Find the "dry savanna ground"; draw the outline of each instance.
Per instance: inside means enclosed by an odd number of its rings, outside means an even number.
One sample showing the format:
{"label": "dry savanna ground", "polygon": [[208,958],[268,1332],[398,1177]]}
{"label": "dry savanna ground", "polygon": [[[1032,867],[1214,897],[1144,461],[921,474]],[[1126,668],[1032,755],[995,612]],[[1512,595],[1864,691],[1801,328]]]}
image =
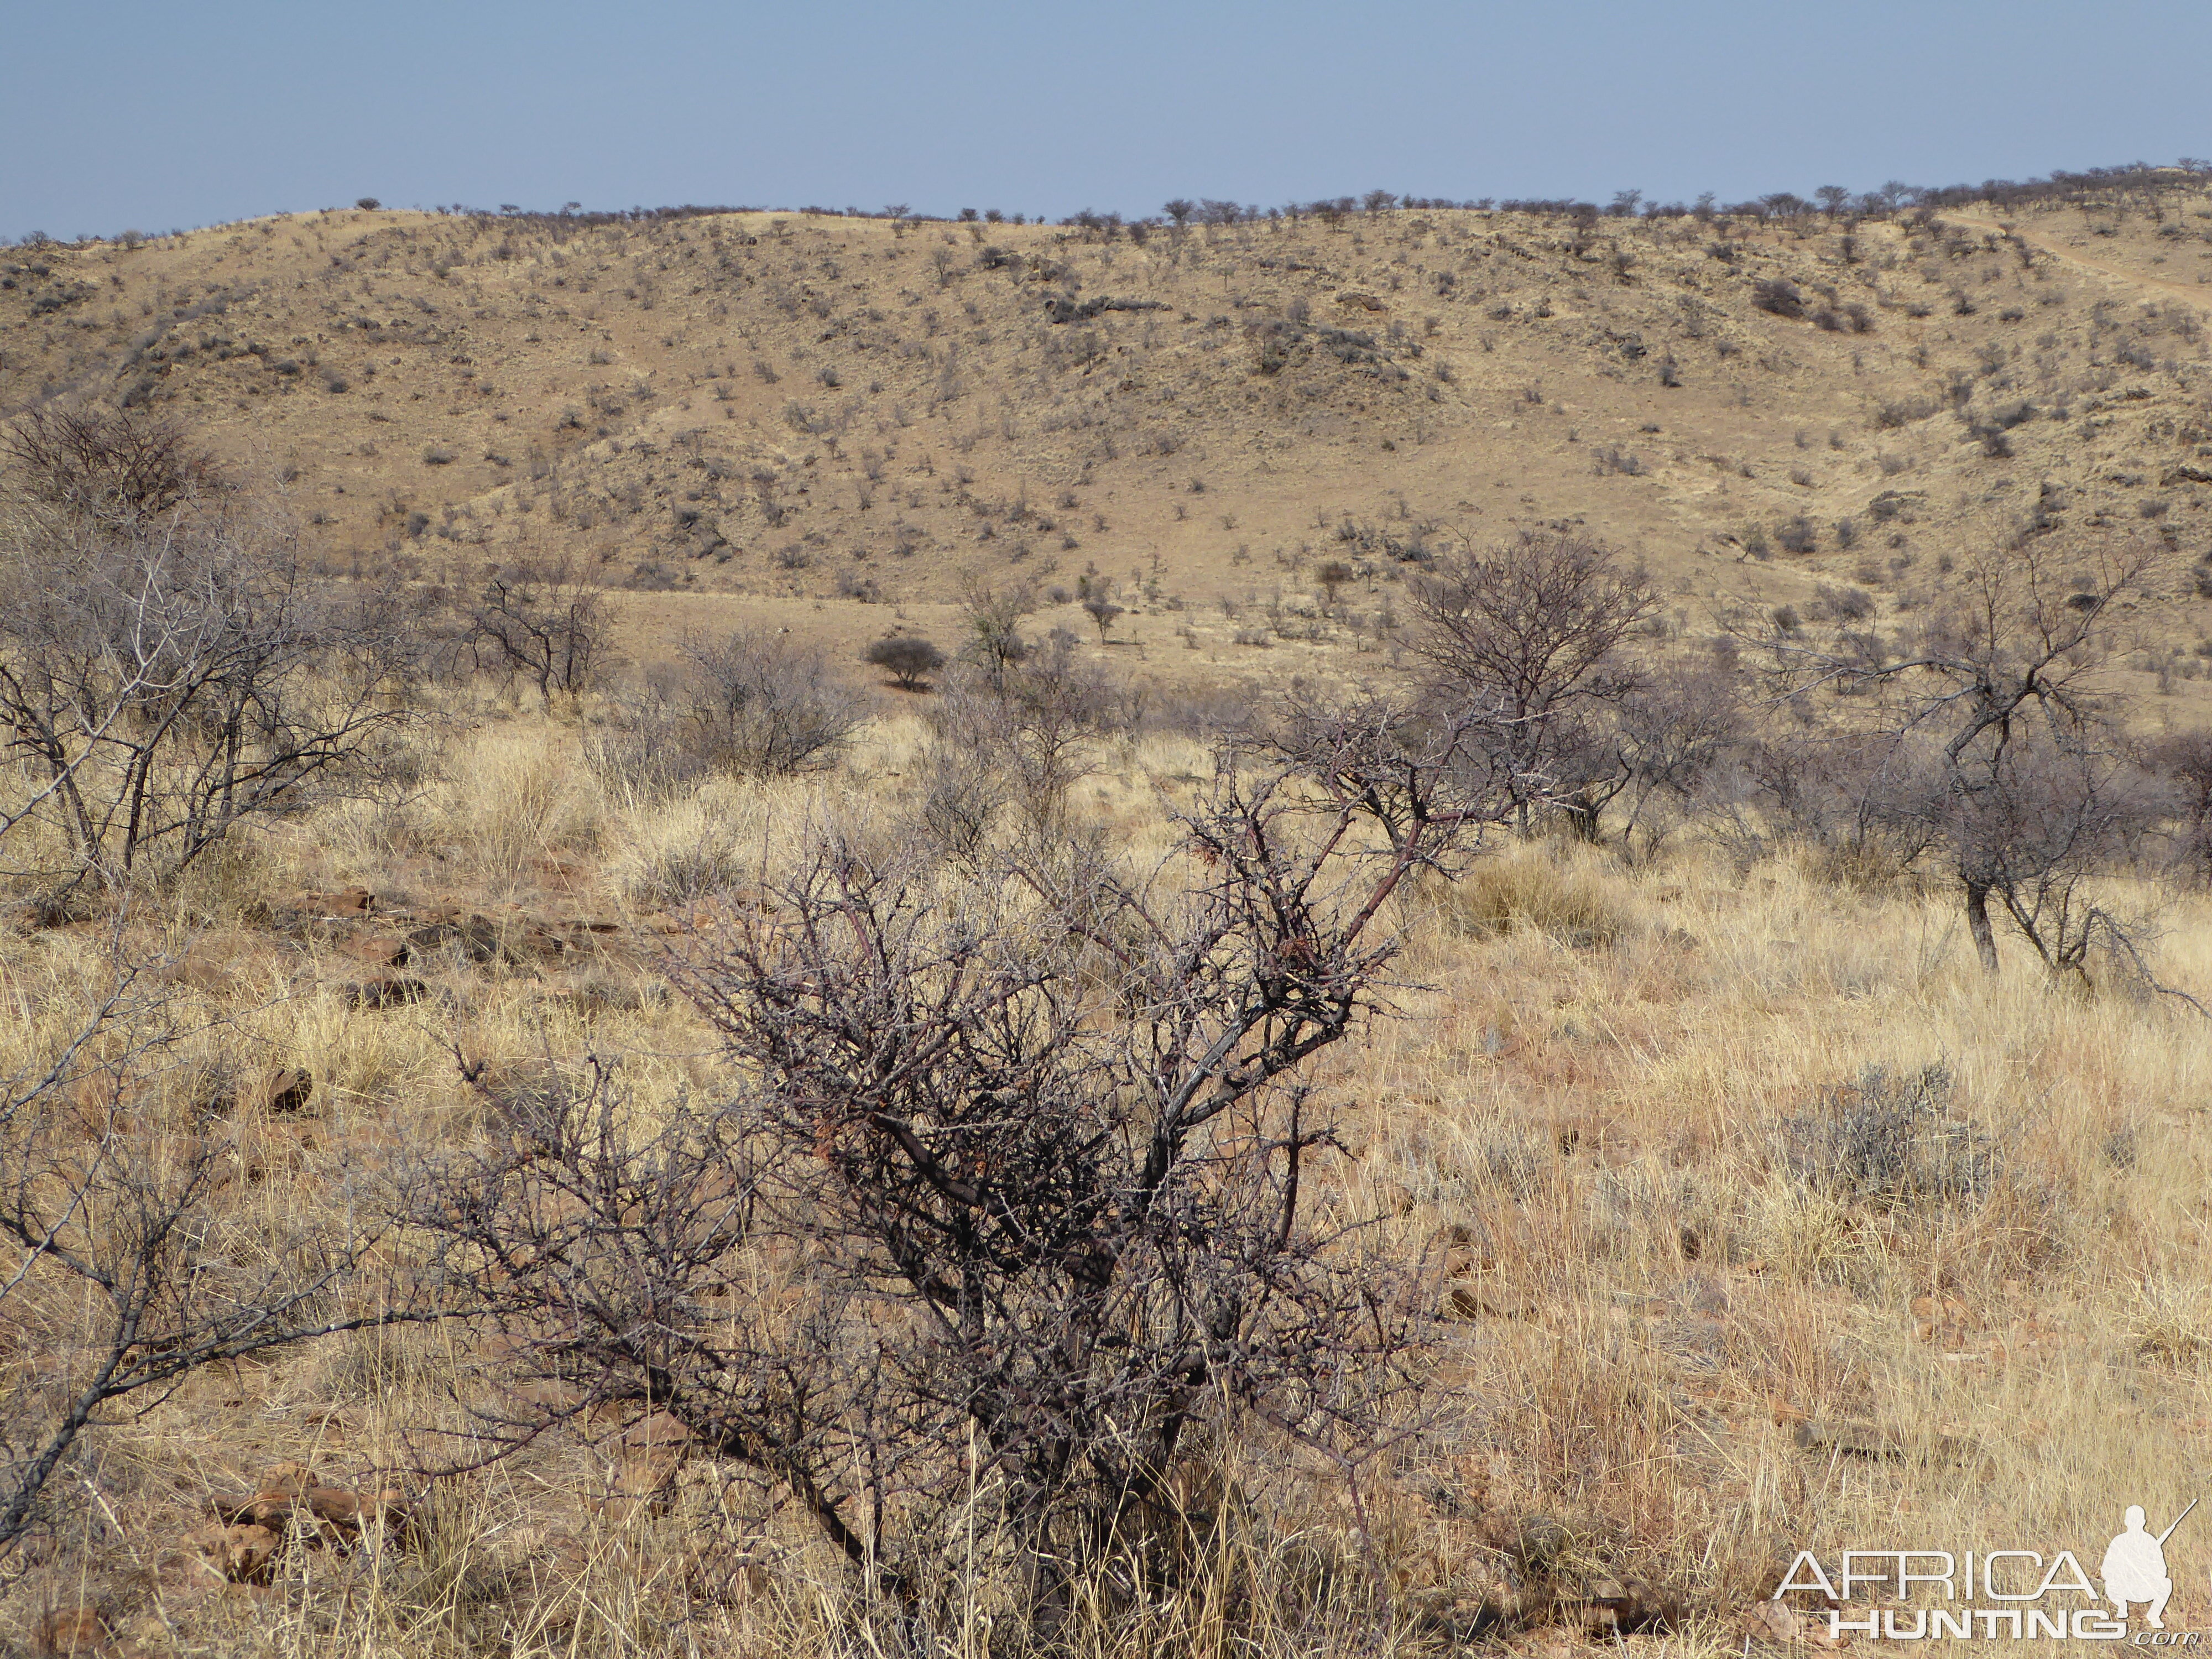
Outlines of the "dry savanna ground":
{"label": "dry savanna ground", "polygon": [[[1730,743],[1876,725],[1880,696],[1792,702],[1754,643],[1908,635],[1979,569],[2034,569],[2037,622],[2087,617],[2051,672],[2116,734],[2197,732],[2212,656],[2211,194],[2179,179],[2066,202],[1784,224],[1413,210],[1127,232],[747,212],[617,224],[347,210],[0,258],[0,409],[117,406],[188,429],[334,592],[398,588],[439,629],[493,568],[557,562],[611,608],[626,659],[554,696],[455,653],[362,703],[373,781],[297,789],[174,872],[118,872],[71,846],[22,741],[2,778],[0,1221],[6,1460],[18,1472],[98,1357],[118,1288],[58,1252],[142,1249],[193,1319],[279,1254],[310,1325],[462,1297],[404,1194],[426,1159],[473,1155],[558,1094],[643,1143],[771,1072],[699,996],[698,951],[795,927],[794,887],[928,853],[947,915],[988,916],[1000,869],[1152,894],[1169,916],[1258,838],[1192,856],[1226,729],[1278,696],[1412,690],[1425,669],[1417,585],[1438,560],[1533,529],[1587,533],[1649,575],[1622,656],[1738,698]],[[1370,1456],[1338,1459],[1267,1413],[1196,1407],[1159,1529],[1066,1569],[1038,1613],[1003,1472],[968,1446],[866,1524],[937,1574],[926,1595],[826,1540],[799,1482],[637,1397],[577,1396],[510,1371],[516,1328],[428,1317],[210,1355],[89,1413],[6,1558],[0,1626],[21,1650],[160,1655],[1321,1654],[1620,1647],[1688,1658],[1823,1639],[1755,1607],[1800,1549],[2068,1547],[2093,1565],[2129,1504],[2179,1515],[2212,1449],[2212,1262],[2203,1235],[2212,1026],[2212,940],[2201,866],[2163,852],[2186,805],[2169,793],[2065,882],[2135,952],[2051,973],[2000,915],[2001,972],[1984,972],[1939,839],[1851,833],[1712,757],[1626,833],[1492,811],[1449,859],[1391,890],[1374,924],[1400,944],[1349,1034],[1304,1065],[1308,1228],[1404,1292],[1405,1372]],[[789,769],[668,763],[655,709],[681,643],[742,629],[823,646],[851,731]],[[1025,590],[1026,672],[1116,695],[1056,727],[1050,686],[997,751],[989,660],[901,691],[847,665],[894,631],[975,649],[980,595]],[[767,1248],[655,1317],[694,1333],[744,1303],[796,1310],[805,1289]],[[606,1171],[544,1212],[611,1216],[611,1255],[654,1198]],[[2212,1626],[2211,1550],[2182,1531],[2169,1628]],[[489,1457],[484,1425],[537,1412],[542,1433]],[[321,1258],[380,1211],[401,1217],[355,1256]],[[1103,993],[1068,1029],[1084,1042],[1122,1016]],[[51,527],[16,514],[9,580]],[[548,1304],[539,1356],[588,1321]],[[520,1252],[476,1288],[529,1279]]]}
{"label": "dry savanna ground", "polygon": [[[1403,1603],[1396,1644],[1425,1652],[1498,1622],[1498,1640],[1569,1643],[1629,1621],[1632,1647],[1719,1651],[1796,1548],[1977,1538],[2090,1540],[2130,1501],[2177,1513],[2212,1431],[2203,1392],[2212,1302],[2201,1237],[2208,1044],[2199,1016],[2159,1003],[2063,994],[2023,969],[1993,983],[1976,972],[1948,894],[1851,890],[1786,854],[1744,867],[1691,847],[1651,869],[1546,842],[1510,846],[1401,908],[1409,943],[1389,1009],[1314,1079],[1341,1110],[1347,1154],[1329,1176],[1407,1256],[1425,1258],[1445,1330],[1435,1358],[1435,1422],[1370,1480],[1358,1518],[1321,1469],[1258,1447],[1224,1451],[1243,1502],[1221,1525],[1258,1571],[1313,1597],[1372,1547]],[[893,811],[921,745],[910,724],[885,720],[832,779],[710,788],[676,805],[640,805],[579,763],[577,726],[526,714],[454,735],[437,784],[399,810],[329,811],[195,886],[161,921],[191,1040],[161,1085],[185,1103],[228,1086],[236,1160],[216,1206],[249,1232],[291,1206],[329,1202],[319,1179],[351,1157],[468,1134],[482,1108],[456,1073],[454,1050],[499,1067],[588,1052],[621,1055],[639,1109],[720,1085],[711,1039],[653,971],[671,866],[711,848],[745,861],[815,815]],[[420,1530],[349,1552],[295,1542],[257,1582],[225,1584],[191,1545],[211,1498],[284,1485],[285,1465],[362,1494],[407,1485],[428,1429],[453,1425],[459,1331],[334,1337],[268,1362],[213,1367],[86,1450],[52,1559],[11,1590],[13,1623],[89,1608],[144,1652],[833,1650],[868,1638],[835,1561],[788,1514],[761,1516],[732,1569],[713,1462],[642,1440],[621,1418],[516,1462],[409,1492]],[[1858,1206],[1806,1182],[1794,1160],[1828,1130],[1838,1091],[1910,1091],[1932,1076],[1935,1109],[1987,1165],[1940,1206]],[[98,927],[10,937],[3,957],[15,1060],[100,981]],[[1123,745],[1081,787],[1082,811],[1143,858],[1158,841],[1154,791],[1204,763],[1188,739]],[[453,914],[487,918],[505,951],[415,945],[420,1000],[365,1006],[356,991],[403,941]],[[2170,902],[2160,963],[2179,982],[2212,984],[2203,899]],[[1220,1609],[1169,1605],[1121,1643],[1227,1642]],[[1256,1636],[1271,1651],[1310,1651],[1327,1634],[1278,1626]],[[2177,1629],[2212,1616],[2203,1583],[2183,1579]],[[261,1079],[299,1073],[305,1097],[272,1106]]]}

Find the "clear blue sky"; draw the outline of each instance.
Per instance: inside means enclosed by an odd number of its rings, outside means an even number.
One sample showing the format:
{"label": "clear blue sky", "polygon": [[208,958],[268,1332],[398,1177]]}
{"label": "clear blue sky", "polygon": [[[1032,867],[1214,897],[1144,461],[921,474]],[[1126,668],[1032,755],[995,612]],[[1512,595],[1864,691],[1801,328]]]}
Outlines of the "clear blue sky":
{"label": "clear blue sky", "polygon": [[1366,0],[1051,4],[1048,0],[735,3],[688,0],[456,0],[339,6],[318,0],[135,3],[109,0],[0,0],[0,236],[151,231],[379,197],[387,204],[616,207],[689,203],[1000,210],[1058,217],[1083,207],[1147,215],[1174,194],[1277,203],[1381,188],[1421,195],[1607,197],[1629,186],[1661,199],[1966,180],[2212,152],[2212,6],[2201,0],[1852,0],[1824,7],[1734,0]]}

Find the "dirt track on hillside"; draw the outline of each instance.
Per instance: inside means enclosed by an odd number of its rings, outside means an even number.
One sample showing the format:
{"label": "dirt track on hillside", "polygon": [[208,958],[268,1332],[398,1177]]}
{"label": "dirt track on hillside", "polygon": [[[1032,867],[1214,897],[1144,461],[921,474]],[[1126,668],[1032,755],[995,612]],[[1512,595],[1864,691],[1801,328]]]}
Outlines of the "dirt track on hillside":
{"label": "dirt track on hillside", "polygon": [[[2162,292],[2203,309],[2212,310],[2212,290],[2146,276],[2073,252],[2043,238],[2015,228],[2010,233],[2031,246],[2057,259],[2137,288]],[[1990,233],[2005,234],[2003,227],[1987,220],[1953,216],[1948,222]]]}

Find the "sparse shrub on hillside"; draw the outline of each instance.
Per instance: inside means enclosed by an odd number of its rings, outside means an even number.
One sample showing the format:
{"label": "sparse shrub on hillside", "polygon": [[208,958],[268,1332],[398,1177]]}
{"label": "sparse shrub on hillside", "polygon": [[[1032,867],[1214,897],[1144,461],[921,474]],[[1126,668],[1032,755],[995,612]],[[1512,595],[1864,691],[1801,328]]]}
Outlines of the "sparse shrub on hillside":
{"label": "sparse shrub on hillside", "polygon": [[1806,315],[1804,296],[1796,286],[1784,278],[1761,278],[1753,285],[1753,304],[1759,310],[1790,319],[1799,319]]}
{"label": "sparse shrub on hillside", "polygon": [[931,641],[916,635],[896,635],[872,642],[866,653],[864,660],[890,673],[902,687],[909,690],[920,689],[926,677],[943,666],[946,659],[943,652]]}

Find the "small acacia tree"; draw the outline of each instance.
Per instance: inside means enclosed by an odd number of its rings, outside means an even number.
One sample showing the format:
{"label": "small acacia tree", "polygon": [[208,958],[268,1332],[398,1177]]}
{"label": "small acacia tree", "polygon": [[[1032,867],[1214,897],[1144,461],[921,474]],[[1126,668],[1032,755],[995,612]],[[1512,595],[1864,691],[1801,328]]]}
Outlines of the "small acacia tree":
{"label": "small acacia tree", "polygon": [[1238,1425],[1262,1427],[1352,1465],[1387,1438],[1395,1402],[1416,1386],[1422,1317],[1320,1176],[1335,1139],[1325,1102],[1297,1080],[1306,1062],[1360,1022],[1394,954],[1385,921],[1400,884],[1446,854],[1467,818],[1443,803],[1449,742],[1409,754],[1393,723],[1309,722],[1296,763],[1255,774],[1228,755],[1204,801],[1174,816],[1176,849],[1164,868],[1133,872],[1068,841],[1031,842],[974,875],[825,832],[759,904],[691,940],[673,967],[678,982],[718,1031],[732,1067],[727,1097],[645,1115],[623,1110],[603,1067],[504,1097],[488,1146],[422,1170],[406,1213],[439,1247],[444,1282],[490,1308],[509,1373],[484,1431],[511,1446],[615,1400],[665,1410],[711,1455],[779,1485],[877,1587],[927,1612],[953,1515],[1028,1586],[1036,1618],[1066,1611],[1073,1580],[1193,1534],[1194,1469]]}
{"label": "small acacia tree", "polygon": [[1095,592],[1083,600],[1083,608],[1097,628],[1102,646],[1105,643],[1107,635],[1114,622],[1124,614],[1124,608],[1102,592]]}
{"label": "small acacia tree", "polygon": [[1007,673],[1026,659],[1032,647],[1020,632],[1021,620],[1036,608],[1034,591],[1027,583],[997,588],[971,574],[962,580],[962,599],[967,615],[969,636],[965,654],[995,685],[1003,685]]}
{"label": "small acacia tree", "polygon": [[480,665],[485,660],[510,677],[528,679],[549,708],[556,694],[574,697],[587,690],[614,665],[616,653],[604,593],[566,556],[550,560],[517,562],[487,568],[480,589],[468,609],[465,637]]}
{"label": "small acacia tree", "polygon": [[1431,665],[1432,690],[1455,718],[1487,736],[1497,775],[1510,781],[1514,821],[1526,834],[1547,798],[1566,796],[1584,785],[1597,717],[1631,692],[1637,681],[1618,654],[1622,640],[1654,603],[1642,569],[1624,568],[1613,551],[1582,538],[1555,532],[1524,532],[1513,543],[1447,559],[1412,586],[1418,626],[1412,633],[1412,647]]}
{"label": "small acacia tree", "polygon": [[1883,734],[1890,757],[1875,775],[1912,781],[1888,793],[1891,816],[1917,820],[1918,840],[1941,848],[1958,884],[1966,921],[1985,972],[1999,969],[1993,905],[2051,971],[2081,975],[2091,948],[2106,945],[2130,966],[2140,966],[2117,916],[2085,898],[2082,884],[2149,825],[2154,807],[2099,688],[2117,604],[2143,586],[2155,559],[2139,549],[2098,553],[2082,577],[2068,580],[2045,542],[2030,541],[1964,569],[1954,591],[1893,639],[1870,629],[1768,634],[1762,641],[1783,690],[1801,697],[1826,689],[1880,700],[1864,719]]}
{"label": "small acacia tree", "polygon": [[931,641],[916,635],[895,635],[872,641],[865,654],[864,660],[890,673],[901,688],[912,691],[921,689],[926,677],[941,668],[946,661],[943,652]]}
{"label": "small acacia tree", "polygon": [[404,692],[416,665],[415,633],[392,591],[331,584],[315,577],[282,526],[228,502],[203,503],[173,492],[174,467],[117,461],[141,495],[105,483],[64,488],[32,467],[0,517],[0,751],[22,765],[28,788],[0,805],[1,872],[44,881],[122,883],[149,872],[165,877],[189,866],[243,822],[296,811],[320,797],[375,788],[401,759],[393,740],[413,717]]}

